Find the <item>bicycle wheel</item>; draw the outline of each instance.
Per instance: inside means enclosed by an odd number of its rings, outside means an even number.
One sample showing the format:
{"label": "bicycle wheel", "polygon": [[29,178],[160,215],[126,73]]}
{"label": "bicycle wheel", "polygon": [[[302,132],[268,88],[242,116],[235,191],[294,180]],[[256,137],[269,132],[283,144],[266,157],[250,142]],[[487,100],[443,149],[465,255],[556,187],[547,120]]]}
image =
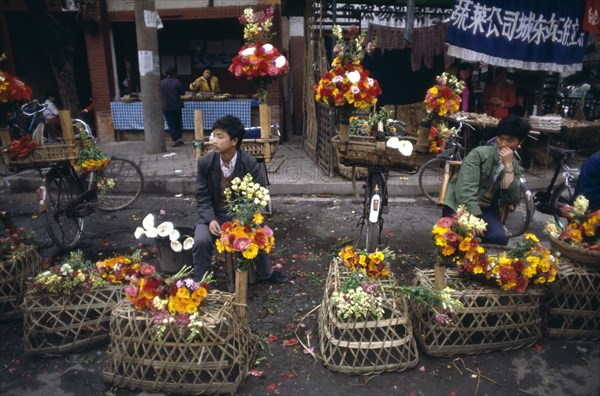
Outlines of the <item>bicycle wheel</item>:
{"label": "bicycle wheel", "polygon": [[504,225],[505,230],[509,238],[515,237],[523,234],[527,229],[533,217],[535,208],[531,192],[525,183],[520,183],[520,199],[515,209],[515,211],[509,214]]}
{"label": "bicycle wheel", "polygon": [[94,174],[99,204],[98,209],[105,211],[114,211],[125,208],[132,204],[140,195],[144,186],[144,180],[142,172],[138,165],[129,160],[116,157],[112,157],[108,167],[98,174]]}
{"label": "bicycle wheel", "polygon": [[553,212],[553,216],[556,223],[563,229],[568,223],[567,219],[561,216],[562,207],[566,204],[572,205],[574,200],[575,185],[578,183],[576,179],[568,183],[564,181],[558,185],[555,189],[552,194],[551,201],[551,207]]}
{"label": "bicycle wheel", "polygon": [[67,173],[59,168],[55,168],[56,172],[46,176],[46,195],[45,204],[46,208],[44,212],[45,224],[48,235],[55,244],[62,249],[70,249],[76,246],[81,237],[84,226],[84,218],[75,216],[71,203],[75,201],[80,194],[80,188],[74,179]]}
{"label": "bicycle wheel", "polygon": [[[426,162],[420,169],[418,173],[418,181],[421,192],[428,200],[435,204],[438,203],[440,188],[441,187],[444,175],[444,167],[447,160],[442,158],[433,158]],[[454,167],[451,167],[451,177],[455,171]]]}
{"label": "bicycle wheel", "polygon": [[[365,247],[366,251],[370,253],[375,251],[379,244],[379,237],[381,229],[381,214],[383,209],[382,205],[384,197],[383,182],[381,176],[377,173],[373,173],[370,178],[368,176],[368,182],[366,190],[365,205],[365,212],[364,210],[366,224]],[[373,223],[369,220],[369,216],[371,204],[375,192],[379,193],[379,201],[377,205],[379,205],[379,215],[377,221]]]}

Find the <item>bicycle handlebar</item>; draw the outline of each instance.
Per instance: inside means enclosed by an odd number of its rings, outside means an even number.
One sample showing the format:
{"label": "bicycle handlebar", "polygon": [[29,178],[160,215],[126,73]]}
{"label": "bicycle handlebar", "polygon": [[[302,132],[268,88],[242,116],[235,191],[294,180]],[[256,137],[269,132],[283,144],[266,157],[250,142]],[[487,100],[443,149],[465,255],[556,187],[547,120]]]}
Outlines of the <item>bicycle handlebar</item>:
{"label": "bicycle handlebar", "polygon": [[48,107],[44,104],[40,104],[37,100],[33,100],[21,106],[20,111],[21,109],[22,113],[29,117],[44,111]]}

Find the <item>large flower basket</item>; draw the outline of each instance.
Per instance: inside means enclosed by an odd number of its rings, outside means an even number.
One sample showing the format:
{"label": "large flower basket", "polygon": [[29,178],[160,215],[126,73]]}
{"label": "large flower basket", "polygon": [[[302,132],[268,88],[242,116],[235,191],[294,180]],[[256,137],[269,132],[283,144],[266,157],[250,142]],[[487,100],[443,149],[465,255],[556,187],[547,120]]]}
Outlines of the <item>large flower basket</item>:
{"label": "large flower basket", "polygon": [[33,277],[42,268],[42,259],[33,246],[26,246],[14,254],[0,258],[0,320],[6,320],[21,315],[20,307],[27,288],[26,283],[28,279]]}
{"label": "large flower basket", "polygon": [[136,310],[126,299],[116,306],[111,317],[110,329],[111,341],[106,365],[102,372],[104,380],[116,386],[142,390],[146,392],[159,392],[181,394],[220,393],[235,393],[244,381],[249,368],[253,364],[257,348],[257,337],[252,334],[247,324],[238,319],[233,309],[233,295],[229,293],[214,291],[206,296],[200,308],[204,315],[203,326],[194,339],[187,341],[188,335],[175,325],[168,325],[161,339],[157,338],[153,317],[146,313]]}
{"label": "large flower basket", "polygon": [[339,258],[335,258],[330,266],[323,298],[319,312],[318,323],[320,347],[325,366],[330,370],[351,375],[357,374],[366,375],[388,371],[399,371],[413,367],[418,363],[418,353],[416,344],[413,334],[406,301],[403,296],[396,291],[384,288],[388,286],[397,286],[395,279],[391,276],[384,280],[376,281],[379,287],[386,291],[383,302],[384,314],[382,319],[372,318],[367,320],[345,319],[338,316],[336,307],[332,305],[331,298],[334,291],[338,290],[344,277],[348,276],[350,271]]}
{"label": "large flower basket", "polygon": [[567,243],[557,238],[550,237],[550,240],[552,248],[560,252],[562,256],[566,257],[579,264],[590,266],[600,269],[600,251],[597,251],[575,246]]}
{"label": "large flower basket", "polygon": [[559,272],[555,282],[550,286],[543,305],[544,332],[551,337],[589,339],[600,339],[600,270],[588,268],[563,259],[559,267]]}
{"label": "large flower basket", "polygon": [[76,291],[67,295],[34,293],[31,289],[25,295],[22,307],[24,318],[24,346],[26,355],[42,354],[47,355],[57,355],[85,349],[107,341],[109,337],[109,324],[111,312],[115,306],[124,296],[124,286],[108,286],[87,291]]}
{"label": "large flower basket", "polygon": [[[426,153],[420,153],[414,150],[410,156],[403,156],[398,149],[387,147],[385,141],[377,142],[373,136],[349,136],[349,140],[345,142],[341,141],[340,136],[337,135],[332,138],[332,143],[340,161],[343,165],[350,166],[382,166],[394,171],[394,167],[403,170],[418,170],[427,155]],[[409,140],[414,146],[416,143],[416,137],[402,137],[402,140]]]}
{"label": "large flower basket", "polygon": [[[452,356],[458,354],[471,354],[484,353],[496,350],[510,350],[532,345],[541,338],[541,329],[540,300],[544,293],[541,289],[531,289],[524,292],[504,291],[494,286],[485,286],[461,276],[457,270],[447,268],[444,272],[444,284],[454,290],[451,297],[462,302],[463,307],[456,310],[451,324],[443,325],[434,320],[434,312],[420,304],[413,304],[413,320],[418,341],[424,353],[434,356]],[[417,270],[414,285],[435,288],[435,270]]]}

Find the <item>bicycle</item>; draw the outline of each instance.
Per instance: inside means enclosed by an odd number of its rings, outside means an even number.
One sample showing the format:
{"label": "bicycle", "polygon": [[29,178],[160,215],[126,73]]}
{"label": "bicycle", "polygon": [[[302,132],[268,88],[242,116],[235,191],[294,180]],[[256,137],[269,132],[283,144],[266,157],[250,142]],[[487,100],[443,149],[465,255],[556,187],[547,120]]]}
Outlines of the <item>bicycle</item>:
{"label": "bicycle", "polygon": [[84,218],[98,211],[114,211],[128,207],[137,199],[143,190],[144,178],[139,166],[130,160],[116,157],[112,157],[108,166],[102,171],[79,175],[70,163],[59,163],[51,165],[47,173],[42,175],[42,169],[38,169],[43,179],[43,183],[38,190],[39,208],[45,220],[45,226],[48,234],[52,241],[62,249],[71,249],[79,243],[85,226]]}
{"label": "bicycle", "polygon": [[[462,119],[457,119],[458,124],[457,133],[452,136],[447,143],[449,147],[444,152],[429,160],[421,166],[418,175],[419,188],[424,196],[429,200],[439,206],[443,206],[445,196],[449,182],[457,173],[461,166],[465,149],[460,142],[460,134],[463,126]],[[500,207],[500,219],[509,238],[521,235],[525,232],[533,216],[535,210],[531,192],[527,185],[526,179],[522,175],[519,180],[520,200],[510,208],[504,206]],[[485,143],[491,145],[495,144],[495,137]],[[520,162],[518,151],[515,155]]]}

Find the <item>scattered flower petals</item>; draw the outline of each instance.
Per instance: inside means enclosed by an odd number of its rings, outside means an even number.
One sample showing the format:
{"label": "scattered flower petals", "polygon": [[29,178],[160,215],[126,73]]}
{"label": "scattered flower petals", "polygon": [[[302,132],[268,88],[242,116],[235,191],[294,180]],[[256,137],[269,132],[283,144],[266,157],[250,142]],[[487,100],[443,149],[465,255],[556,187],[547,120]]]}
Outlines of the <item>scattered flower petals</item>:
{"label": "scattered flower petals", "polygon": [[419,369],[420,372],[425,372],[426,370],[425,371],[425,366],[420,366]]}
{"label": "scattered flower petals", "polygon": [[298,344],[298,340],[295,338],[290,338],[292,339],[287,339],[283,341],[283,346],[285,347],[289,347],[294,346]]}
{"label": "scattered flower petals", "polygon": [[539,343],[536,343],[535,345],[535,349],[538,351],[542,351],[543,350],[543,346]]}
{"label": "scattered flower petals", "polygon": [[266,342],[269,344],[271,344],[275,343],[278,339],[278,337],[274,335],[272,335],[266,338]]}
{"label": "scattered flower petals", "polygon": [[314,354],[314,347],[310,347],[308,348],[304,348],[303,353],[306,354],[312,354],[310,355]]}
{"label": "scattered flower petals", "polygon": [[277,386],[277,384],[273,383],[269,384],[265,389],[267,392],[271,392],[275,390]]}
{"label": "scattered flower petals", "polygon": [[253,369],[248,371],[248,375],[251,375],[257,377],[264,377],[264,372],[262,370],[258,369]]}
{"label": "scattered flower petals", "polygon": [[284,382],[290,379],[295,378],[295,376],[293,374],[289,373],[283,373],[281,377],[281,382]]}

